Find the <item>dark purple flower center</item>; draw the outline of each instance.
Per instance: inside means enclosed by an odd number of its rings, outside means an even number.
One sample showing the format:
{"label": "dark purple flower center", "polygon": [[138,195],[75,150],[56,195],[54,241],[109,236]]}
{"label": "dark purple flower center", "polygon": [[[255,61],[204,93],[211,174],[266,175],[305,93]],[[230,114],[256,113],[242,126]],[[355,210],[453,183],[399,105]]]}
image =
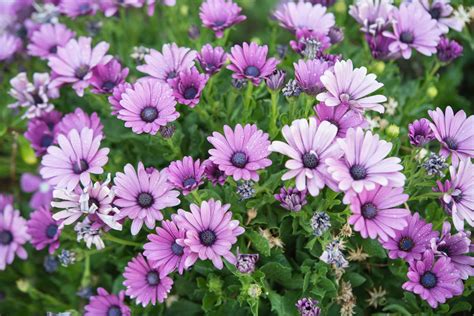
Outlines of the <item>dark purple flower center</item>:
{"label": "dark purple flower center", "polygon": [[156,108],[151,106],[146,106],[148,107],[143,108],[140,114],[141,119],[145,122],[150,123],[154,121],[158,116],[158,112]]}
{"label": "dark purple flower center", "polygon": [[437,248],[438,251],[441,252],[445,253],[448,257],[449,255],[450,249],[448,245],[446,244],[441,244],[443,245],[439,245]]}
{"label": "dark purple flower center", "polygon": [[80,79],[80,80],[84,79],[84,77],[88,74],[90,69],[88,65],[83,65],[76,68],[75,73],[76,78]]}
{"label": "dark purple flower center", "polygon": [[377,208],[373,203],[369,202],[362,205],[361,210],[362,216],[366,219],[372,219],[376,217],[377,213]]}
{"label": "dark purple flower center", "polygon": [[74,162],[72,168],[74,173],[78,175],[90,168],[89,167],[88,162],[84,159],[82,159],[78,162]]}
{"label": "dark purple flower center", "polygon": [[312,169],[316,168],[319,164],[319,160],[315,154],[308,152],[304,154],[302,158],[304,167],[307,168]]}
{"label": "dark purple flower center", "polygon": [[224,24],[227,22],[223,20],[219,20],[217,21],[216,21],[212,24],[216,27],[219,27],[224,25]]}
{"label": "dark purple flower center", "polygon": [[234,166],[238,168],[244,168],[247,163],[248,160],[246,154],[242,152],[235,152],[232,156],[231,161]]}
{"label": "dark purple flower center", "polygon": [[91,7],[88,3],[85,3],[81,4],[78,8],[78,10],[79,14],[83,15],[88,13],[91,9]]}
{"label": "dark purple flower center", "polygon": [[460,203],[463,199],[463,195],[459,188],[456,188],[454,191],[458,194],[453,194],[452,197],[455,203]]}
{"label": "dark purple flower center", "polygon": [[202,244],[209,247],[210,246],[212,246],[215,242],[217,238],[216,234],[212,231],[210,230],[206,230],[199,233],[199,238]]}
{"label": "dark purple flower center", "polygon": [[437,283],[437,276],[433,273],[431,271],[427,271],[421,276],[420,281],[422,286],[428,289],[431,289],[435,287]]}
{"label": "dark purple flower center", "polygon": [[433,19],[437,20],[441,17],[441,13],[442,13],[441,7],[437,6],[433,7],[429,10],[429,13]]}
{"label": "dark purple flower center", "polygon": [[407,44],[412,44],[414,41],[414,36],[412,32],[408,31],[403,31],[400,35],[400,41]]}
{"label": "dark purple flower center", "polygon": [[32,97],[35,105],[38,105],[44,103],[44,101],[42,97],[36,92],[32,94]]}
{"label": "dark purple flower center", "polygon": [[3,245],[9,245],[13,240],[13,236],[11,232],[6,230],[2,230],[4,231],[0,231],[0,244]]}
{"label": "dark purple flower center", "polygon": [[194,99],[197,94],[198,90],[193,86],[189,86],[191,87],[187,87],[184,92],[184,97],[186,100],[190,100]]}
{"label": "dark purple flower center", "polygon": [[58,229],[58,225],[52,223],[48,225],[46,229],[46,236],[50,239],[54,238],[57,233]]}
{"label": "dark purple flower center", "polygon": [[98,208],[100,208],[100,204],[98,200],[97,199],[93,197],[89,197],[88,204],[89,208],[93,206],[91,205],[94,205]]}
{"label": "dark purple flower center", "polygon": [[171,71],[167,74],[166,79],[173,79],[177,76],[177,72],[173,70],[174,71]]}
{"label": "dark purple flower center", "polygon": [[159,284],[160,283],[160,279],[158,273],[155,271],[149,271],[147,274],[146,278],[149,285],[155,286]]}
{"label": "dark purple flower center", "polygon": [[40,145],[42,148],[46,148],[50,146],[53,142],[54,141],[54,137],[52,135],[46,134],[44,135],[43,135],[40,141]]}
{"label": "dark purple flower center", "polygon": [[185,188],[190,187],[197,183],[197,182],[194,177],[190,177],[188,178],[183,181],[183,185]]}
{"label": "dark purple flower center", "polygon": [[154,204],[154,199],[153,197],[150,193],[146,192],[143,192],[139,194],[137,198],[137,201],[140,207],[145,208],[147,208]]}
{"label": "dark purple flower center", "polygon": [[338,129],[339,131],[339,122],[337,120],[333,119],[328,119],[327,121],[332,124],[336,126]]}
{"label": "dark purple flower center", "polygon": [[110,306],[107,312],[107,316],[121,316],[122,314],[120,307],[116,305],[111,305],[113,306]]}
{"label": "dark purple flower center", "polygon": [[258,77],[260,75],[260,71],[257,67],[253,66],[249,66],[245,68],[244,73],[247,76],[254,77]]}
{"label": "dark purple flower center", "polygon": [[54,54],[58,53],[57,52],[57,47],[58,46],[54,45],[53,46],[49,48],[49,53]]}
{"label": "dark purple flower center", "polygon": [[413,238],[407,237],[402,237],[399,242],[398,245],[399,249],[407,252],[411,250],[414,246],[415,245],[412,239]]}
{"label": "dark purple flower center", "polygon": [[457,143],[454,138],[450,137],[446,137],[444,140],[444,141],[449,149],[452,150],[457,150],[458,146]]}
{"label": "dark purple flower center", "polygon": [[224,172],[219,169],[218,168],[217,166],[213,171],[212,174],[213,177],[218,178],[224,175]]}
{"label": "dark purple flower center", "polygon": [[178,256],[182,256],[184,252],[184,248],[176,243],[177,242],[174,242],[171,247],[171,249],[174,255]]}
{"label": "dark purple flower center", "polygon": [[109,81],[107,81],[102,84],[102,89],[106,91],[112,91],[115,86],[116,86],[115,82]]}
{"label": "dark purple flower center", "polygon": [[366,178],[367,174],[367,169],[360,165],[354,165],[349,169],[351,177],[355,180],[361,180]]}

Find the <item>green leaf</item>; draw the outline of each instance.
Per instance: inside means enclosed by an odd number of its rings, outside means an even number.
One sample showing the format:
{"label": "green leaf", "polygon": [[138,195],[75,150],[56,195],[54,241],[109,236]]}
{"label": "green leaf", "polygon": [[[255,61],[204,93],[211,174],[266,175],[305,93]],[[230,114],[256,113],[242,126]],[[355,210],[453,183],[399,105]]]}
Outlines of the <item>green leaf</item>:
{"label": "green leaf", "polygon": [[294,307],[295,302],[291,300],[290,300],[288,296],[282,296],[278,294],[272,291],[268,293],[268,298],[270,299],[271,305],[271,310],[275,312],[277,316],[282,316],[297,315],[297,312],[295,306]]}
{"label": "green leaf", "polygon": [[269,256],[270,254],[270,246],[267,240],[257,232],[253,230],[248,232],[248,236],[252,242],[252,243],[254,247],[261,255],[265,256]]}
{"label": "green leaf", "polygon": [[36,163],[37,161],[36,156],[33,150],[30,145],[30,144],[23,136],[19,135],[18,139],[19,145],[19,149],[20,155],[25,163],[32,165]]}
{"label": "green leaf", "polygon": [[292,276],[292,272],[290,267],[282,265],[282,264],[275,262],[269,262],[260,268],[261,271],[265,273],[267,279],[273,280],[281,283],[285,283],[286,281],[290,280]]}
{"label": "green leaf", "polygon": [[465,311],[471,311],[472,307],[470,303],[462,301],[458,302],[456,302],[452,307],[452,308],[449,312],[450,315],[460,312]]}
{"label": "green leaf", "polygon": [[359,274],[354,272],[350,272],[345,275],[348,281],[351,283],[352,287],[357,287],[363,284],[366,280],[366,278]]}
{"label": "green leaf", "polygon": [[371,256],[373,256],[381,258],[387,258],[386,252],[383,247],[382,247],[378,241],[371,239],[363,239],[362,241],[362,245],[365,252]]}
{"label": "green leaf", "polygon": [[383,311],[392,311],[401,313],[402,315],[411,316],[412,314],[402,306],[397,304],[389,304],[383,308]]}

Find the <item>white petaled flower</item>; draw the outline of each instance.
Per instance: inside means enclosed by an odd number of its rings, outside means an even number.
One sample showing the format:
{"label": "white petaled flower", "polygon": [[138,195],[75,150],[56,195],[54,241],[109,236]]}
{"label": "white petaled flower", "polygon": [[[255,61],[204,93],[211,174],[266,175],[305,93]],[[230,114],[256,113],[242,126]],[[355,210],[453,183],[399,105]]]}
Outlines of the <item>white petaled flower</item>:
{"label": "white petaled flower", "polygon": [[369,95],[383,86],[383,84],[377,81],[375,74],[367,74],[367,68],[363,67],[354,69],[351,60],[344,61],[337,61],[333,70],[326,70],[324,74],[320,79],[327,91],[317,95],[317,100],[323,102],[328,106],[337,106],[344,103],[354,110],[360,111],[369,110],[373,110],[383,114],[385,108],[380,103],[387,101],[386,97],[382,95]]}
{"label": "white petaled flower", "polygon": [[82,240],[84,240],[88,248],[91,248],[92,245],[95,245],[98,250],[105,248],[105,245],[101,237],[101,229],[93,227],[93,222],[90,221],[89,218],[85,218],[84,221],[77,223],[74,228],[77,234],[77,241],[79,242]]}

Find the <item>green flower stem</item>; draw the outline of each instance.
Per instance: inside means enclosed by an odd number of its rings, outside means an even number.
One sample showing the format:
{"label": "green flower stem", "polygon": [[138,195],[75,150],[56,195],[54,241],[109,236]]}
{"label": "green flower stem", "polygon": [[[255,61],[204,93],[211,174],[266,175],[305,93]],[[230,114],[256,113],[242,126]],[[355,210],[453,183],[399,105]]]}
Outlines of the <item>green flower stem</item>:
{"label": "green flower stem", "polygon": [[81,287],[83,287],[83,288],[89,285],[90,283],[90,254],[86,252],[84,254],[85,258],[84,263],[84,270],[83,275],[81,281]]}
{"label": "green flower stem", "polygon": [[252,110],[251,112],[250,106],[254,85],[251,83],[253,82],[248,81],[247,86],[247,88],[244,97],[244,113],[243,111],[244,122],[247,123],[251,115]]}
{"label": "green flower stem", "polygon": [[197,204],[201,204],[202,202],[202,200],[197,190],[193,190],[192,192],[191,190],[191,193]]}
{"label": "green flower stem", "polygon": [[103,237],[106,240],[119,244],[127,246],[140,247],[144,246],[140,243],[122,239],[114,236],[110,234],[104,234]]}
{"label": "green flower stem", "polygon": [[273,139],[276,135],[278,133],[277,122],[279,114],[278,104],[279,98],[279,92],[277,91],[271,91],[271,110],[270,127],[269,129],[271,138]]}
{"label": "green flower stem", "polygon": [[304,99],[305,103],[305,112],[304,116],[306,119],[309,115],[311,111],[314,100],[311,96],[305,95]]}

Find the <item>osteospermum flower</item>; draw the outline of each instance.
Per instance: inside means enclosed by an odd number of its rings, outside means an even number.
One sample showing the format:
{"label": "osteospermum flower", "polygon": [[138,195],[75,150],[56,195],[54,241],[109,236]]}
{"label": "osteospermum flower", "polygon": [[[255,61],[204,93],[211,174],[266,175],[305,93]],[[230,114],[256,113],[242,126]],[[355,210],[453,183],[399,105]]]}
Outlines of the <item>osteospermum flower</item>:
{"label": "osteospermum flower", "polygon": [[124,121],[126,127],[132,128],[132,131],[138,134],[147,133],[155,135],[161,126],[165,126],[169,123],[177,119],[180,115],[176,110],[176,102],[173,96],[173,90],[167,85],[153,79],[149,79],[135,83],[132,88],[128,88],[121,96],[122,100],[120,102],[122,109],[118,111],[118,118]]}
{"label": "osteospermum flower", "polygon": [[120,64],[116,59],[112,59],[112,60],[105,64],[101,64],[96,66],[93,70],[93,75],[90,81],[91,86],[93,87],[91,91],[94,93],[111,93],[116,86],[124,82],[129,72],[128,68],[122,68]]}
{"label": "osteospermum flower", "polygon": [[27,232],[26,220],[21,217],[19,211],[13,209],[12,205],[7,205],[0,214],[0,271],[5,270],[7,264],[11,264],[16,256],[24,260],[27,258],[27,253],[23,246],[30,238]]}
{"label": "osteospermum flower", "polygon": [[389,50],[393,53],[400,53],[406,59],[410,59],[413,48],[423,55],[430,56],[436,52],[436,48],[440,38],[441,32],[437,26],[437,22],[421,6],[415,2],[404,2],[397,8],[393,9],[392,13],[393,21],[393,32],[384,31],[383,35],[394,40],[389,46]]}
{"label": "osteospermum flower", "polygon": [[349,198],[352,214],[349,219],[348,222],[354,226],[354,230],[359,232],[363,238],[369,237],[375,240],[378,236],[382,240],[386,241],[389,237],[396,237],[396,231],[402,229],[407,226],[407,221],[406,217],[410,215],[410,211],[404,208],[396,207],[407,201],[408,195],[403,193],[403,188],[398,188],[384,187],[377,185],[375,189],[370,191],[364,190],[360,193],[354,194]]}
{"label": "osteospermum flower", "polygon": [[20,38],[11,34],[7,33],[9,32],[4,32],[4,33],[0,35],[0,43],[3,43],[0,47],[0,61],[5,61],[11,58],[16,52],[20,50],[22,46],[22,42]]}
{"label": "osteospermum flower", "polygon": [[89,302],[84,308],[85,312],[84,316],[130,316],[131,312],[130,308],[126,305],[124,301],[125,295],[125,291],[120,291],[118,295],[113,294],[109,294],[104,288],[97,288],[97,295],[90,297]]}
{"label": "osteospermum flower", "polygon": [[185,156],[182,160],[172,161],[168,168],[168,181],[173,184],[174,187],[182,191],[184,195],[188,194],[192,191],[197,189],[204,182],[203,177],[205,169],[204,164],[203,166],[198,158],[195,162],[191,156]]}
{"label": "osteospermum flower", "polygon": [[218,46],[213,48],[210,44],[205,44],[202,48],[200,52],[197,56],[197,58],[202,68],[207,74],[211,75],[219,71],[227,60],[227,54],[222,47]]}
{"label": "osteospermum flower", "polygon": [[223,35],[224,30],[231,27],[236,24],[240,23],[246,19],[246,16],[240,14],[242,10],[240,7],[231,0],[206,0],[201,4],[199,16],[203,24],[203,26],[212,30],[215,32],[216,37],[221,38]]}
{"label": "osteospermum flower", "polygon": [[297,81],[302,90],[306,93],[310,95],[315,96],[320,93],[324,89],[323,85],[320,80],[320,78],[326,70],[330,68],[330,64],[328,62],[317,59],[311,60],[299,60],[298,63],[294,63],[295,75]]}
{"label": "osteospermum flower", "polygon": [[216,186],[217,184],[222,185],[224,184],[227,178],[227,177],[223,171],[219,169],[218,165],[217,165],[210,160],[209,159],[205,161],[204,160],[203,164],[205,168],[204,170],[204,174],[208,180],[212,182],[213,186]]}
{"label": "osteospermum flower", "polygon": [[376,75],[372,74],[367,74],[367,69],[364,67],[354,69],[351,59],[346,61],[337,61],[334,66],[334,71],[327,70],[320,79],[327,91],[317,95],[317,100],[324,102],[328,106],[336,106],[342,104],[350,105],[351,109],[362,111],[367,110],[373,110],[383,114],[385,108],[380,103],[387,101],[386,97],[382,95],[377,95],[367,96],[383,86],[384,85],[376,80]]}
{"label": "osteospermum flower", "polygon": [[228,125],[224,125],[224,135],[214,131],[213,134],[206,139],[215,147],[209,150],[210,155],[209,159],[214,163],[228,176],[233,176],[234,180],[251,180],[258,181],[259,177],[256,171],[270,166],[272,162],[268,157],[270,153],[269,148],[270,143],[268,134],[258,129],[256,125],[252,125],[248,124],[243,127],[239,123],[233,131]]}
{"label": "osteospermum flower", "polygon": [[340,148],[344,153],[341,159],[327,158],[326,163],[328,166],[328,170],[332,177],[338,184],[339,189],[343,191],[348,191],[352,190],[359,194],[363,190],[374,190],[377,184],[382,186],[403,187],[406,177],[400,172],[403,168],[400,164],[400,158],[396,157],[392,157],[386,158],[392,148],[392,143],[380,140],[378,135],[373,135],[371,131],[364,132],[360,127],[356,129],[349,129],[344,139],[338,138],[337,142]]}
{"label": "osteospermum flower", "polygon": [[79,16],[86,15],[94,15],[97,11],[99,9],[98,2],[94,0],[61,0],[59,6],[60,11],[64,14],[74,19]]}
{"label": "osteospermum flower", "polygon": [[151,263],[153,263],[153,267],[158,269],[161,277],[165,276],[176,270],[181,274],[183,274],[185,267],[185,261],[189,254],[189,247],[185,247],[178,244],[176,240],[185,239],[185,232],[183,229],[179,229],[174,221],[166,220],[162,222],[162,226],[156,229],[156,234],[149,234],[148,237],[149,242],[144,245],[144,254]]}
{"label": "osteospermum flower", "polygon": [[56,185],[57,188],[65,188],[71,191],[80,183],[85,186],[89,185],[91,181],[90,174],[99,174],[103,173],[103,167],[108,160],[107,156],[109,152],[109,148],[99,148],[102,140],[102,136],[93,136],[93,129],[84,128],[80,131],[73,129],[66,135],[60,134],[58,137],[58,145],[48,147],[47,154],[42,158],[40,173],[43,179],[47,180],[52,185]]}
{"label": "osteospermum flower", "polygon": [[230,251],[233,244],[237,243],[237,236],[243,234],[245,230],[240,226],[239,220],[232,220],[232,212],[229,211],[230,204],[221,205],[221,201],[210,200],[202,202],[200,206],[193,204],[190,205],[190,212],[179,209],[177,214],[173,214],[172,218],[178,226],[183,228],[186,232],[185,238],[177,241],[180,246],[188,246],[190,250],[190,254],[185,261],[185,268],[190,267],[198,258],[202,260],[210,259],[217,269],[223,269],[223,264],[222,257],[232,264],[236,264],[236,256]]}
{"label": "osteospermum flower", "polygon": [[26,139],[30,142],[31,146],[34,150],[37,157],[43,156],[46,152],[47,148],[52,145],[57,143],[57,136],[58,134],[57,129],[50,130],[48,126],[43,120],[39,119],[33,119],[28,122],[27,130],[24,135]]}
{"label": "osteospermum flower", "polygon": [[139,255],[131,260],[125,268],[123,275],[126,280],[122,283],[126,288],[126,295],[135,300],[137,304],[140,304],[144,307],[150,303],[154,306],[157,302],[162,303],[167,297],[172,287],[173,283],[172,279],[167,276],[160,277],[158,269],[152,267],[152,262],[146,260],[141,253]]}
{"label": "osteospermum flower", "polygon": [[280,62],[273,58],[267,59],[268,48],[265,44],[263,47],[253,42],[251,44],[243,43],[242,46],[236,45],[231,48],[231,53],[229,56],[230,64],[226,67],[233,72],[232,77],[236,79],[249,79],[254,85],[258,85],[262,79],[272,74],[276,69],[276,65]]}
{"label": "osteospermum flower", "polygon": [[133,85],[127,82],[122,82],[124,83],[118,84],[112,91],[112,95],[108,96],[108,100],[111,105],[112,109],[111,114],[114,115],[118,115],[119,111],[124,108],[120,105],[120,101],[122,100],[122,94],[126,92],[127,89],[133,89]]}
{"label": "osteospermum flower", "polygon": [[448,33],[450,27],[458,32],[462,31],[463,25],[462,21],[453,15],[454,10],[450,3],[451,0],[419,0],[416,2],[421,5],[426,12],[428,12],[432,19],[437,20],[437,26],[441,31],[443,33]]}
{"label": "osteospermum flower", "polygon": [[450,233],[451,229],[451,224],[448,222],[443,222],[442,232],[440,237],[431,239],[431,248],[436,256],[445,256],[450,258],[451,262],[459,273],[461,278],[465,280],[474,275],[474,257],[469,256],[472,247],[471,244],[471,231],[461,231],[453,235]]}
{"label": "osteospermum flower", "polygon": [[337,127],[337,132],[336,137],[344,138],[346,135],[348,129],[357,127],[366,128],[368,127],[368,123],[364,117],[360,113],[350,109],[349,105],[345,104],[341,104],[337,106],[333,107],[327,106],[322,102],[314,107],[314,110],[316,114],[316,120],[319,125],[324,121],[327,121]]}
{"label": "osteospermum flower", "polygon": [[279,6],[273,15],[279,22],[281,26],[293,32],[300,30],[305,30],[326,35],[331,27],[335,25],[335,18],[333,14],[327,12],[327,8],[319,4],[312,5],[310,2],[298,1],[297,3],[293,2],[288,2]]}
{"label": "osteospermum flower", "polygon": [[62,24],[58,23],[56,24],[42,24],[38,30],[33,33],[30,40],[30,43],[27,47],[29,55],[39,57],[43,59],[46,59],[56,54],[58,47],[64,47],[75,35],[75,33]]}
{"label": "osteospermum flower", "polygon": [[162,53],[155,50],[151,49],[149,54],[145,55],[145,64],[137,67],[138,70],[149,75],[154,78],[155,78],[164,83],[166,83],[169,79],[173,79],[182,71],[190,68],[194,66],[194,61],[197,55],[197,52],[188,48],[183,47],[179,47],[174,43],[170,44],[164,44],[162,48]]}
{"label": "osteospermum flower", "polygon": [[110,17],[114,15],[118,12],[120,7],[127,8],[139,8],[143,6],[145,2],[144,0],[101,0],[103,1],[99,1],[100,10],[104,12],[105,17]]}
{"label": "osteospermum flower", "polygon": [[354,5],[349,6],[349,13],[361,26],[361,30],[365,33],[369,34],[374,35],[382,31],[387,27],[390,22],[391,18],[390,14],[394,7],[391,0],[357,0]]}
{"label": "osteospermum flower", "polygon": [[103,137],[103,126],[98,115],[94,111],[90,116],[79,107],[74,110],[76,111],[67,114],[63,117],[61,121],[57,124],[58,133],[66,135],[72,130],[75,129],[80,132],[84,128],[88,128],[92,130],[94,137],[99,136]]}
{"label": "osteospermum flower", "polygon": [[4,209],[7,205],[13,205],[13,196],[8,194],[4,194],[0,193],[0,213],[2,213]]}
{"label": "osteospermum flower", "polygon": [[48,65],[52,70],[54,75],[53,86],[57,87],[67,83],[71,84],[74,89],[79,96],[83,96],[85,88],[89,87],[89,81],[92,76],[92,69],[99,64],[105,64],[113,58],[106,54],[110,44],[102,41],[92,48],[92,39],[89,37],[79,37],[79,40],[72,39],[63,47],[58,47],[57,51],[57,55],[49,57]]}
{"label": "osteospermum flower", "polygon": [[452,216],[454,225],[458,231],[464,230],[464,221],[466,221],[471,227],[474,226],[474,166],[470,159],[463,159],[456,168],[452,166],[449,168],[450,174],[450,180],[447,180],[444,187],[442,200],[449,210],[449,211]]}
{"label": "osteospermum flower", "polygon": [[401,258],[408,262],[412,262],[414,260],[420,260],[421,257],[424,251],[429,248],[431,239],[439,236],[438,232],[432,230],[432,223],[427,224],[424,220],[420,218],[419,214],[415,213],[407,218],[408,225],[401,230],[397,230],[395,236],[390,238],[382,243],[383,247],[389,251],[389,257],[392,259]]}
{"label": "osteospermum flower", "polygon": [[429,250],[424,252],[422,259],[411,262],[407,276],[409,280],[402,285],[403,289],[420,295],[423,300],[427,301],[432,308],[436,308],[441,303],[445,303],[448,298],[462,294],[464,287],[458,272],[447,257],[442,257],[435,260],[433,252]]}
{"label": "osteospermum flower", "polygon": [[303,206],[307,204],[306,195],[307,197],[307,190],[299,191],[293,187],[286,188],[282,187],[279,193],[274,195],[275,200],[280,201],[280,206],[286,209],[291,211],[298,212],[301,210]]}
{"label": "osteospermum flower", "polygon": [[279,141],[274,141],[270,147],[270,151],[277,152],[292,158],[285,163],[285,167],[289,169],[282,177],[283,181],[295,178],[296,188],[300,191],[307,189],[312,196],[317,196],[322,188],[327,185],[334,189],[338,189],[332,180],[330,175],[327,171],[327,166],[326,162],[329,157],[337,159],[341,156],[340,151],[334,142],[337,132],[337,127],[324,120],[318,127],[315,117],[308,120],[303,119],[293,121],[291,126],[285,125],[281,131],[287,143]]}
{"label": "osteospermum flower", "polygon": [[408,129],[408,134],[410,142],[413,146],[422,147],[432,141],[435,137],[433,131],[431,130],[430,123],[427,119],[422,118],[421,120],[416,120],[409,124]]}
{"label": "osteospermum flower", "polygon": [[29,204],[31,208],[36,209],[42,206],[46,206],[49,207],[52,199],[52,187],[45,181],[40,177],[30,173],[23,173],[20,180],[20,186],[23,192],[33,193]]}
{"label": "osteospermum flower", "polygon": [[201,94],[209,78],[208,74],[200,74],[196,68],[192,67],[191,69],[180,72],[176,78],[170,81],[170,85],[173,90],[173,94],[177,101],[182,104],[187,105],[192,108],[198,104],[200,100]]}
{"label": "osteospermum flower", "polygon": [[462,110],[454,113],[452,108],[449,105],[444,112],[439,108],[434,111],[428,111],[433,123],[430,124],[436,138],[441,144],[440,154],[445,157],[448,157],[451,153],[452,157],[453,165],[457,165],[461,159],[465,159],[474,158],[474,127],[474,114],[466,118],[466,113]]}
{"label": "osteospermum flower", "polygon": [[166,170],[159,171],[154,169],[148,171],[144,169],[144,165],[140,162],[136,171],[131,164],[127,164],[124,169],[124,173],[118,172],[114,179],[116,198],[114,204],[120,208],[120,213],[117,218],[121,219],[127,217],[133,220],[131,231],[132,235],[136,235],[141,229],[144,222],[149,229],[153,229],[157,220],[163,220],[163,215],[160,211],[167,207],[172,207],[180,204],[179,196],[179,192],[172,189],[172,185],[168,181],[168,174]]}
{"label": "osteospermum flower", "polygon": [[31,237],[31,242],[37,251],[47,247],[50,254],[54,253],[54,252],[59,246],[59,238],[61,231],[59,227],[59,223],[52,218],[52,214],[49,209],[49,206],[43,206],[31,213],[30,218],[27,223],[28,230],[27,228],[28,233]]}
{"label": "osteospermum flower", "polygon": [[457,41],[453,40],[451,40],[445,37],[441,37],[437,47],[437,55],[438,59],[442,62],[448,63],[456,59],[462,55],[463,51],[463,46],[458,43]]}

